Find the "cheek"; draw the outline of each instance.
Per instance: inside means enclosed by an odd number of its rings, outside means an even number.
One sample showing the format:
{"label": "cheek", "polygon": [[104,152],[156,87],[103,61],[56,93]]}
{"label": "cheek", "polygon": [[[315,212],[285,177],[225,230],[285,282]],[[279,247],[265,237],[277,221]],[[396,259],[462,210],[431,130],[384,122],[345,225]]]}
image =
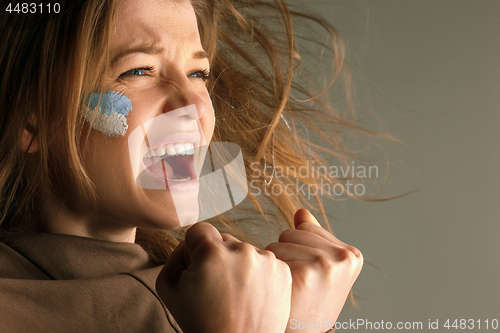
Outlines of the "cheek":
{"label": "cheek", "polygon": [[103,94],[97,93],[92,93],[88,95],[85,101],[83,111],[83,116],[87,123],[94,129],[110,137],[119,136],[125,136],[128,128],[127,116],[132,109],[132,104],[129,98],[115,91],[107,91]]}
{"label": "cheek", "polygon": [[204,100],[206,106],[206,110],[200,120],[207,141],[211,141],[213,134],[215,126],[216,119],[215,115],[215,111],[212,104],[210,95],[207,93],[208,98]]}
{"label": "cheek", "polygon": [[87,138],[83,132],[80,140],[84,141],[85,147],[82,152],[82,161],[86,170],[91,176],[91,178],[100,178],[103,176],[110,178],[119,177],[123,177],[123,172],[127,172],[130,167],[128,157],[128,147],[126,137],[110,137],[89,129],[90,131],[89,135]]}
{"label": "cheek", "polygon": [[203,117],[201,120],[201,124],[203,131],[205,137],[207,142],[209,142],[213,139],[212,138],[214,131],[215,125],[214,120],[216,119],[212,116],[208,117]]}

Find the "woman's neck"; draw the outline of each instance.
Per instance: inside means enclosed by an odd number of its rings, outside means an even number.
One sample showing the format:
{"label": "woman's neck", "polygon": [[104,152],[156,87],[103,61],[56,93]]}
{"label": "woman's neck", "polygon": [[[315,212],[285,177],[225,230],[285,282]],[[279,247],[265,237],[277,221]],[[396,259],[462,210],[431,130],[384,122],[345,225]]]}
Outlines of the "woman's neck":
{"label": "woman's neck", "polygon": [[109,219],[95,213],[85,214],[73,211],[64,205],[50,200],[46,200],[43,205],[42,217],[44,222],[39,227],[39,231],[61,234],[73,235],[83,237],[99,239],[108,241],[121,242],[126,242],[135,243],[136,228],[131,226],[125,226],[119,222],[111,224]]}

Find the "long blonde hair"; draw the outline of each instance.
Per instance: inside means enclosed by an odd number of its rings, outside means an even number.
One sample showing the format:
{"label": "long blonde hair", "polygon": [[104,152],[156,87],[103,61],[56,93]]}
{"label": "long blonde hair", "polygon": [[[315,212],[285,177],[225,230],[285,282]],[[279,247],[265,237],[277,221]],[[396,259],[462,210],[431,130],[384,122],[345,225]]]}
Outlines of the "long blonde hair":
{"label": "long blonde hair", "polygon": [[[193,0],[203,45],[209,56],[212,74],[208,86],[218,121],[213,140],[234,143],[241,147],[249,182],[263,191],[274,186],[286,186],[295,190],[269,195],[249,195],[249,201],[239,207],[239,211],[221,215],[209,220],[222,230],[227,230],[247,241],[259,245],[259,238],[244,233],[240,227],[246,221],[260,218],[279,228],[293,227],[293,213],[304,206],[318,210],[329,229],[320,194],[314,195],[315,205],[297,188],[301,185],[341,184],[342,179],[333,179],[322,173],[312,178],[295,173],[274,177],[275,170],[319,167],[325,163],[326,153],[340,164],[347,164],[356,157],[342,139],[345,133],[379,135],[356,125],[348,113],[339,112],[332,105],[329,90],[337,80],[344,87],[342,99],[349,102],[349,74],[343,69],[344,44],[339,34],[330,23],[299,8],[290,7],[284,0]],[[4,36],[0,51],[0,69],[3,75],[0,96],[0,226],[4,231],[36,230],[37,214],[42,195],[51,195],[70,206],[73,194],[90,201],[97,200],[92,183],[82,166],[80,134],[83,122],[78,112],[84,95],[97,87],[99,77],[107,66],[109,38],[113,24],[115,0],[91,0],[87,1],[60,1],[65,13],[39,19],[29,15],[12,17],[4,12],[0,15],[0,30]],[[136,241],[163,263],[183,236],[183,231],[163,231],[138,229]],[[321,61],[329,66],[329,76],[323,85],[309,77],[303,63],[310,45],[319,46],[322,51]],[[33,132],[40,143],[38,154],[29,154],[13,147],[18,146],[25,128]],[[316,38],[306,33],[321,28],[326,33]],[[296,22],[302,23],[303,36],[294,31]],[[309,137],[309,133],[321,140],[321,145]],[[325,36],[329,37],[329,44],[318,41]],[[307,46],[301,49],[299,41]]]}

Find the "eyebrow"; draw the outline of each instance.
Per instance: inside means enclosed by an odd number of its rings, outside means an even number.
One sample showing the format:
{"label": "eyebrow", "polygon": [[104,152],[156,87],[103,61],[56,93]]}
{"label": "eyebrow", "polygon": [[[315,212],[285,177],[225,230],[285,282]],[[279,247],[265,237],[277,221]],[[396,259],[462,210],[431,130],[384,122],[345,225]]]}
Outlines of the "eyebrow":
{"label": "eyebrow", "polygon": [[[130,54],[137,53],[143,53],[152,55],[156,55],[162,53],[165,49],[164,47],[154,46],[141,46],[139,47],[127,49],[121,52],[116,56],[115,56],[111,62],[111,66],[113,66],[124,57]],[[205,51],[201,50],[197,51],[193,54],[193,59],[203,59],[208,58],[208,54]]]}

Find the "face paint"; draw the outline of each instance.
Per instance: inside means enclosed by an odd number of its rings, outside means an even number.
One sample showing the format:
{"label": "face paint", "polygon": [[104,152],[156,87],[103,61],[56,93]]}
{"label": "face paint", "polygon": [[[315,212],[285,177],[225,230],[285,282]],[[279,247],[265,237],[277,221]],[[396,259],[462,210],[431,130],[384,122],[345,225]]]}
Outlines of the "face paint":
{"label": "face paint", "polygon": [[92,93],[88,95],[85,101],[83,111],[83,117],[94,129],[99,131],[108,136],[124,136],[128,128],[127,119],[126,117],[132,109],[132,104],[129,98],[115,91],[107,91],[103,94],[97,93]]}
{"label": "face paint", "polygon": [[128,138],[129,152],[132,169],[137,186],[145,189],[163,191],[171,198],[177,215],[179,226],[186,226],[221,214],[238,205],[247,195],[248,189],[244,164],[241,151],[237,145],[225,142],[213,142],[208,147],[208,141],[204,137],[196,106],[192,105],[170,111],[145,122],[133,129]]}

